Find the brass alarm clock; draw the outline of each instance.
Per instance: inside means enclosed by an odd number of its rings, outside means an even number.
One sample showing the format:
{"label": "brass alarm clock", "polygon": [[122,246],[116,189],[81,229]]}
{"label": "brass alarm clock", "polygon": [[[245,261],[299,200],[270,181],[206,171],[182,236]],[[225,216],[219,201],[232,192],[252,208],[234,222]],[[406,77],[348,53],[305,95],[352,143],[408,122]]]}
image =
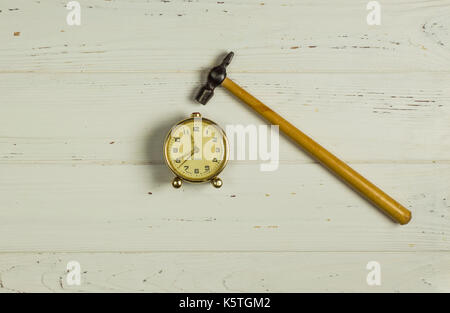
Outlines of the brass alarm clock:
{"label": "brass alarm clock", "polygon": [[217,124],[210,120],[202,117],[200,113],[194,112],[190,117],[179,122],[173,126],[166,137],[164,144],[164,153],[166,163],[170,169],[176,176],[172,182],[173,187],[178,188],[182,186],[183,181],[194,183],[211,182],[214,187],[219,188],[223,185],[222,181],[218,176],[225,167],[228,161],[229,151],[229,144],[225,133]]}

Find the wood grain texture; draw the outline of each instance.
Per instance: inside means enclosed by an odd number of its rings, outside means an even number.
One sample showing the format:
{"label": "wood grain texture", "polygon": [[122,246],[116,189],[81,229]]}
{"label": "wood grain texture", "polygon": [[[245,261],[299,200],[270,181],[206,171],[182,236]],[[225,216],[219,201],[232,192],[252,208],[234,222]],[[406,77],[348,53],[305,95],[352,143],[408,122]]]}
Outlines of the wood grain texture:
{"label": "wood grain texture", "polygon": [[[172,125],[196,110],[223,126],[230,125],[267,124],[260,117],[221,88],[217,88],[215,97],[206,107],[193,102],[193,95],[202,82],[200,73],[168,74],[117,74],[1,74],[0,101],[3,105],[0,126],[0,163],[58,163],[139,164],[162,163],[162,141]],[[450,73],[404,74],[247,74],[235,74],[233,78],[299,128],[346,162],[410,163],[437,162],[446,163],[450,162],[450,90],[448,84]],[[283,137],[280,141],[280,159],[282,163],[311,162],[310,158]]]}
{"label": "wood grain texture", "polygon": [[[353,0],[301,2],[293,0],[285,1],[176,1],[119,0],[115,1],[93,0],[82,4],[81,27],[67,26],[65,2],[14,0],[4,0],[1,5],[0,24],[2,47],[0,51],[0,70],[8,72],[15,71],[124,72],[197,71],[212,65],[218,54],[231,50],[238,52],[233,64],[236,71],[267,72],[323,72],[450,71],[450,5],[447,0],[435,1],[382,1],[382,24],[378,27],[368,26],[366,22],[366,0]],[[14,32],[20,32],[20,36],[13,36]]]}
{"label": "wood grain texture", "polygon": [[[449,254],[443,253],[352,253],[346,252],[326,253],[162,253],[116,254],[82,253],[70,254],[52,253],[0,254],[0,292],[212,292],[389,292],[449,292],[450,272]],[[74,260],[81,264],[81,286],[66,285],[66,263]],[[380,286],[368,286],[366,282],[367,273],[366,264],[374,260],[380,263],[382,276]]]}
{"label": "wood grain texture", "polygon": [[0,187],[2,210],[0,214],[0,249],[5,252],[26,251],[59,251],[63,252],[92,251],[349,251],[448,251],[450,247],[449,229],[450,209],[450,166],[437,164],[354,164],[357,170],[388,191],[414,213],[414,218],[407,227],[399,227],[317,164],[285,164],[274,172],[260,172],[258,165],[230,165],[223,173],[224,186],[218,191],[210,185],[185,185],[182,190],[174,190],[170,184],[172,175],[165,165],[131,166],[65,165],[0,165],[2,176]]}
{"label": "wood grain texture", "polygon": [[411,219],[411,212],[395,200],[356,171],[346,163],[338,158],[288,121],[252,95],[229,78],[225,78],[221,85],[259,114],[271,124],[278,126],[280,131],[292,140],[307,153],[324,166],[340,179],[358,192],[396,222],[402,225],[407,224]]}
{"label": "wood grain texture", "polygon": [[[0,4],[0,292],[75,291],[275,291],[368,291],[449,291],[450,223],[450,3],[446,1],[382,1],[382,25],[375,27],[366,25],[366,1],[354,0],[324,1],[192,1],[102,0],[82,1],[82,26],[67,26],[65,1],[2,0]],[[187,184],[177,192],[170,187],[171,172],[162,164],[162,140],[172,124],[196,110],[222,124],[264,124],[262,120],[220,88],[209,105],[202,107],[192,102],[193,94],[204,80],[207,69],[231,49],[237,54],[229,68],[230,77],[414,212],[412,221],[406,228],[395,225],[283,137],[280,141],[280,168],[274,172],[261,172],[256,161],[232,161],[223,173],[224,187],[217,191],[209,185],[193,186]],[[84,282],[76,289],[65,284],[65,265],[70,259],[81,262]],[[382,264],[382,287],[367,286],[365,265],[372,259]]]}

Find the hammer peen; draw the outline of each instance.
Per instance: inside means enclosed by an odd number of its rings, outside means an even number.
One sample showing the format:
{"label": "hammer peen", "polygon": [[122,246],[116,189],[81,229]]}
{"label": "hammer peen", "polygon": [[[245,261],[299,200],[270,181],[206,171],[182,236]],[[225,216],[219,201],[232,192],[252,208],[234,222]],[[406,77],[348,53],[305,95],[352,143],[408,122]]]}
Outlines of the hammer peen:
{"label": "hammer peen", "polygon": [[244,89],[227,77],[226,68],[230,63],[235,53],[231,52],[223,59],[221,64],[213,68],[208,75],[207,82],[199,91],[196,97],[197,101],[204,105],[211,99],[214,94],[214,89],[218,86],[222,86],[244,102],[268,121],[275,125],[279,125],[279,129],[283,132],[323,165],[352,187],[371,202],[394,220],[403,225],[408,223],[411,219],[411,212],[349,166],[290,123],[263,103],[244,90]]}

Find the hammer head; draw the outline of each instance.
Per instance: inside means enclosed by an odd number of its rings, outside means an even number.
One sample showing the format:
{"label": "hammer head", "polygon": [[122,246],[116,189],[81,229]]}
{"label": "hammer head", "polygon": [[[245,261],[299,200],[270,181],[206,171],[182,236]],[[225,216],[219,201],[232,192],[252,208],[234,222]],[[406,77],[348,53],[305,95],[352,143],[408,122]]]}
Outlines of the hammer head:
{"label": "hammer head", "polygon": [[195,98],[198,102],[204,105],[211,99],[214,94],[214,89],[222,83],[226,77],[226,68],[230,63],[235,53],[229,52],[223,60],[221,64],[213,68],[210,72],[208,76],[206,84],[200,89]]}

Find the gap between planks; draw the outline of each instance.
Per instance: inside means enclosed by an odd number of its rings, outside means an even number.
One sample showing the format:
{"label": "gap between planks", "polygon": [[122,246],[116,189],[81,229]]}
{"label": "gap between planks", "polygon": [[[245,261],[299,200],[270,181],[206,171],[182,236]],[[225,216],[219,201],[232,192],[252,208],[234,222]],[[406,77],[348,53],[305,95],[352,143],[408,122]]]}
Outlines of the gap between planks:
{"label": "gap between planks", "polygon": [[[165,165],[164,161],[122,161],[92,160],[79,160],[75,161],[65,160],[36,160],[34,161],[24,160],[6,161],[0,160],[0,165],[76,165],[80,165],[119,166],[129,165],[134,166],[140,166]],[[442,160],[350,160],[344,161],[348,164],[371,164],[375,165],[384,164],[390,165],[391,164],[419,165],[440,164],[450,164],[450,160],[444,159]],[[320,164],[320,162],[313,160],[279,160],[279,164],[281,165],[314,164]],[[229,161],[228,166],[232,164],[234,166],[259,164],[258,162],[247,160],[242,161]]]}
{"label": "gap between planks", "polygon": [[[323,74],[327,75],[332,74],[347,74],[351,75],[354,74],[377,75],[384,74],[388,75],[395,74],[450,74],[450,70],[369,70],[371,71],[363,70],[359,71],[355,70],[351,71],[326,71],[318,70],[310,71],[312,70],[286,71],[272,71],[266,70],[262,71],[246,70],[230,70],[228,74],[232,75],[235,74],[283,74],[290,75],[313,74]],[[0,75],[17,74],[134,74],[138,73],[149,74],[181,74],[208,73],[211,67],[207,68],[201,68],[198,70],[141,70],[114,70],[110,71],[100,70],[91,71],[87,70],[73,71],[51,71],[37,70],[39,71],[31,70],[16,70],[12,71],[4,70],[0,70]]]}
{"label": "gap between planks", "polygon": [[450,248],[447,250],[443,249],[427,250],[347,250],[146,250],[124,251],[118,251],[112,250],[108,251],[94,250],[79,251],[47,250],[5,251],[0,251],[0,255],[15,254],[125,254],[131,255],[136,254],[273,254],[294,253],[303,254],[301,253],[322,254],[327,253],[334,254],[338,254],[342,253],[349,254],[374,253],[391,254],[403,253],[406,254],[427,254],[450,253]]}

